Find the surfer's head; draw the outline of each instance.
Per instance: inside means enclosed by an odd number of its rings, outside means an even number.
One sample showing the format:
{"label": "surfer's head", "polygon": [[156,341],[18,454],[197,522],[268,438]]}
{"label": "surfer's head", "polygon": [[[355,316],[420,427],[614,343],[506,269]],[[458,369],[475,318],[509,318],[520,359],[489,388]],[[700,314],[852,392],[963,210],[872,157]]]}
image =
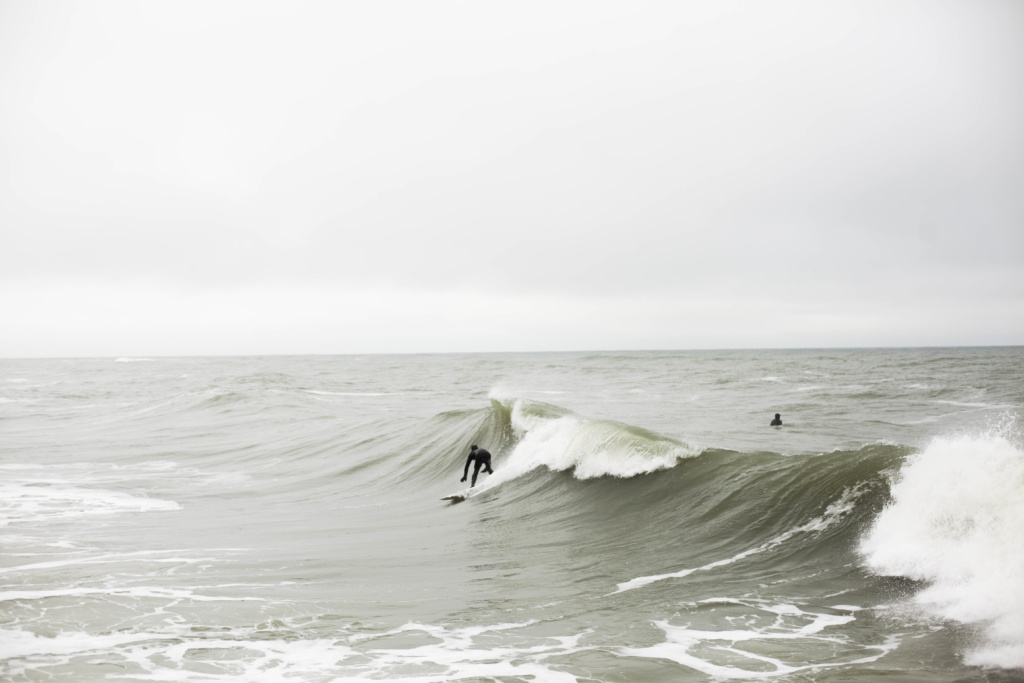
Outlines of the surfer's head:
{"label": "surfer's head", "polygon": [[474,444],[475,445],[471,445],[471,451],[475,451],[478,450],[478,446]]}
{"label": "surfer's head", "polygon": [[780,419],[781,415],[778,413],[776,413],[775,416],[776,419]]}

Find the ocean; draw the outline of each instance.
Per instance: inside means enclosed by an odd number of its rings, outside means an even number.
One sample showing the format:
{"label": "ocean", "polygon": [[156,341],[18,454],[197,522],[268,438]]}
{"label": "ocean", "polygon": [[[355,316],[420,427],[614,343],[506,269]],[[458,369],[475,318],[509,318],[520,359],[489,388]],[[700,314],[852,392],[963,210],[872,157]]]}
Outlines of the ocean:
{"label": "ocean", "polygon": [[[1024,348],[993,348],[0,360],[0,678],[4,681],[503,681],[1024,681],[1024,451],[1019,420],[1024,402]],[[494,474],[483,474],[470,492],[460,480],[472,444],[492,452]],[[440,499],[461,492],[469,495],[459,504]]]}

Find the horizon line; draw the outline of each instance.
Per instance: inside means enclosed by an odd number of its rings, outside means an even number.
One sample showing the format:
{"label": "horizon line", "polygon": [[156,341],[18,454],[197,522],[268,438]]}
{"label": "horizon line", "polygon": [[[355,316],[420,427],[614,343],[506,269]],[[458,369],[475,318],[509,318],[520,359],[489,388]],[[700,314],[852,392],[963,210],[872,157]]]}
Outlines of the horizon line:
{"label": "horizon line", "polygon": [[444,356],[467,355],[528,355],[551,354],[604,354],[681,353],[783,351],[878,351],[964,349],[1013,349],[1024,348],[1024,344],[973,344],[960,345],[856,346],[761,347],[676,348],[624,349],[529,350],[479,351],[398,351],[315,353],[169,354],[126,354],[67,356],[0,356],[0,361],[23,360],[115,360],[125,359],[130,361],[162,359],[166,360],[192,358],[266,358],[381,356]]}

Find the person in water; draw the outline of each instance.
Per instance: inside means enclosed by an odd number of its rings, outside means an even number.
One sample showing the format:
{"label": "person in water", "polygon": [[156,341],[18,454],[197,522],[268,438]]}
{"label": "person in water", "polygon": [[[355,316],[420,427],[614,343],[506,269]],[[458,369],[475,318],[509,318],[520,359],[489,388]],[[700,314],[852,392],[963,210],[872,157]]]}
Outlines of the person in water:
{"label": "person in water", "polygon": [[781,417],[779,413],[776,413],[774,419],[771,421],[770,426],[782,426],[782,424]]}
{"label": "person in water", "polygon": [[487,450],[480,448],[476,445],[471,445],[471,451],[466,462],[463,476],[460,482],[465,482],[467,478],[468,470],[471,463],[475,462],[471,483],[471,487],[475,486],[479,471],[483,466],[488,474],[493,474],[491,467],[491,455]]}

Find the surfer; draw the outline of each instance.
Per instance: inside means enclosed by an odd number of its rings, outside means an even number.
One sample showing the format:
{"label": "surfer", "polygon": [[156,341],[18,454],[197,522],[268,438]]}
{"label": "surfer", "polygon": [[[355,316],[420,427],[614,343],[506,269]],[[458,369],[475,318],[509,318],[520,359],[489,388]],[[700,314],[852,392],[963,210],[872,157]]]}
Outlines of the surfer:
{"label": "surfer", "polygon": [[467,478],[468,470],[471,463],[475,462],[471,483],[471,487],[475,486],[479,471],[483,466],[488,474],[493,474],[491,467],[491,455],[487,450],[480,448],[476,445],[471,445],[471,452],[468,457],[466,463],[463,476],[460,482],[465,482]]}
{"label": "surfer", "polygon": [[781,415],[778,413],[776,413],[774,419],[771,421],[770,426],[782,426]]}

